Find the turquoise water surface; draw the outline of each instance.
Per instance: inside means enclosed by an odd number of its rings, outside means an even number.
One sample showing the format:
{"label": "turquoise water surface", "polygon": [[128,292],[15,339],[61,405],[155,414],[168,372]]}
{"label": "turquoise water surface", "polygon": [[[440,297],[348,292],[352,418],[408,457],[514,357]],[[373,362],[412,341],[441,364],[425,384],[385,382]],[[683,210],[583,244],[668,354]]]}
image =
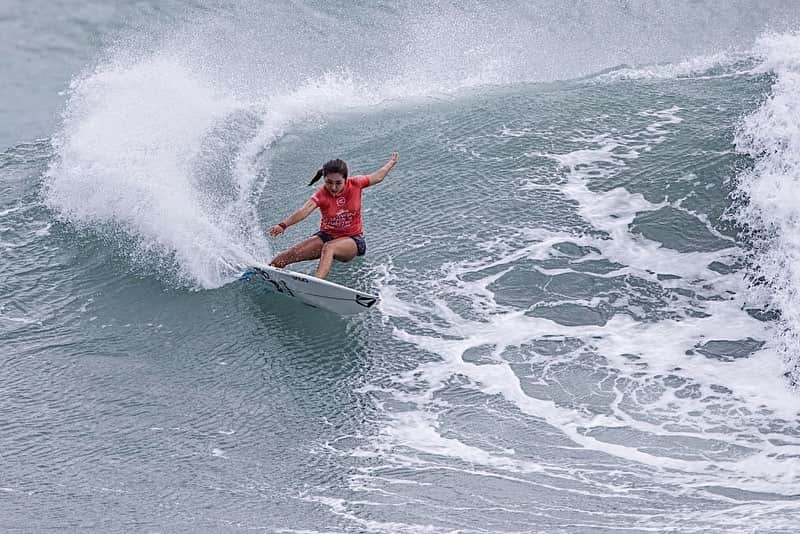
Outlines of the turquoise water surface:
{"label": "turquoise water surface", "polygon": [[[12,532],[657,532],[794,532],[799,518],[800,428],[798,424],[799,240],[800,96],[800,8],[794,2],[406,3],[283,1],[272,3],[158,2],[114,3],[65,0],[0,7],[0,268],[4,274],[0,287],[0,530]],[[396,150],[401,160],[385,182],[363,193],[367,256],[333,268],[330,280],[381,295],[377,308],[348,319],[302,306],[237,276],[317,229],[316,214],[273,241],[266,230],[303,204],[313,190],[305,185],[323,161],[340,156],[356,175],[379,169]]]}

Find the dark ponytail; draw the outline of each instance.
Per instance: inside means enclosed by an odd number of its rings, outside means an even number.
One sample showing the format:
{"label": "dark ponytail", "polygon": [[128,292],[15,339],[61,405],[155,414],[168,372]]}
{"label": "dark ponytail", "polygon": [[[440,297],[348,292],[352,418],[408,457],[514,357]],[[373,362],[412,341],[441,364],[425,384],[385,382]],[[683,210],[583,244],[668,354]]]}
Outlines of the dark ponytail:
{"label": "dark ponytail", "polygon": [[334,159],[336,160],[331,160],[325,163],[321,169],[319,169],[308,185],[312,185],[322,177],[334,173],[339,173],[346,179],[348,176],[348,170],[347,165],[342,159]]}
{"label": "dark ponytail", "polygon": [[310,186],[312,185],[316,182],[322,177],[324,173],[324,169],[320,168],[312,179],[309,183],[308,185]]}

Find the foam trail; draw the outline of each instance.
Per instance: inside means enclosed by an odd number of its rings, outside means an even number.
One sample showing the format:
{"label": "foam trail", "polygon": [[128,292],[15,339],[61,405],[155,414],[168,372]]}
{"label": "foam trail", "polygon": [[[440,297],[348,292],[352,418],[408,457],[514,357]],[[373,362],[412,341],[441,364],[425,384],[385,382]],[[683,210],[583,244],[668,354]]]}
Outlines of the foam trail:
{"label": "foam trail", "polygon": [[[791,495],[795,492],[796,463],[791,455],[800,445],[790,436],[776,431],[774,444],[763,432],[735,434],[711,429],[728,424],[751,428],[761,409],[792,422],[798,415],[793,393],[775,384],[781,380],[780,363],[772,349],[766,347],[750,357],[724,364],[690,352],[708,338],[737,339],[745,336],[757,339],[769,336],[771,328],[742,311],[738,301],[709,302],[706,316],[664,320],[652,323],[642,323],[618,314],[603,326],[564,326],[546,319],[527,316],[524,312],[495,309],[489,317],[475,320],[461,318],[440,301],[435,312],[448,319],[443,327],[424,322],[423,334],[396,327],[394,336],[442,358],[422,364],[398,377],[402,393],[393,392],[397,401],[416,404],[419,412],[395,414],[380,439],[382,450],[399,444],[423,452],[463,459],[505,470],[520,471],[523,464],[515,465],[511,459],[467,449],[455,441],[435,440],[436,422],[428,422],[423,432],[419,415],[431,409],[439,390],[446,388],[453,376],[469,377],[475,388],[490,396],[499,394],[528,416],[539,417],[584,448],[660,469],[679,471],[682,484],[697,487],[720,484],[749,491],[763,491]],[[527,394],[521,379],[500,355],[508,348],[555,336],[564,339],[579,339],[603,356],[619,374],[629,380],[641,380],[645,368],[628,360],[628,355],[638,355],[637,362],[645,362],[648,377],[682,376],[713,393],[714,384],[724,384],[734,395],[725,400],[743,408],[742,412],[727,408],[717,417],[705,398],[687,399],[666,391],[657,401],[651,400],[645,409],[651,414],[664,414],[666,421],[677,418],[682,424],[652,424],[612,403],[613,413],[587,412]],[[586,428],[628,428],[656,436],[697,439],[751,452],[741,457],[681,459],[667,454],[655,454],[633,443],[617,443],[593,436]],[[397,318],[411,318],[404,303],[392,294],[382,291],[381,309]],[[495,362],[471,363],[464,357],[470,349],[491,346]],[[462,274],[483,270],[481,266],[452,266]],[[416,394],[408,393],[425,381],[429,386]],[[524,464],[526,469],[535,470],[535,466]],[[687,256],[688,263],[698,261]]]}
{"label": "foam trail", "polygon": [[[638,115],[655,118],[654,122],[642,130],[624,138],[603,134],[582,139],[591,147],[563,154],[535,153],[530,154],[555,160],[567,170],[567,182],[560,190],[578,203],[578,213],[596,228],[605,231],[612,239],[594,245],[602,250],[605,257],[635,269],[639,275],[648,272],[665,272],[679,275],[684,278],[719,278],[708,267],[712,262],[721,258],[720,252],[696,252],[688,253],[671,250],[658,243],[631,234],[630,227],[638,213],[657,210],[667,205],[666,201],[656,205],[646,200],[642,194],[629,192],[621,186],[606,192],[593,192],[588,186],[593,176],[611,176],[627,165],[626,161],[638,158],[640,154],[665,141],[668,134],[667,126],[681,124],[680,109],[675,106],[667,109],[642,111]],[[732,245],[725,253],[733,254],[737,249]]]}

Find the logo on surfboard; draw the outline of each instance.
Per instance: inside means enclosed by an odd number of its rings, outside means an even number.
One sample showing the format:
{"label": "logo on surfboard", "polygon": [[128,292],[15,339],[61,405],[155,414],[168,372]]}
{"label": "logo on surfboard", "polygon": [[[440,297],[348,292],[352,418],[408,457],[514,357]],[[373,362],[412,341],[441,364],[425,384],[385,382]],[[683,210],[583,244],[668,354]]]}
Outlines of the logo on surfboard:
{"label": "logo on surfboard", "polygon": [[355,300],[358,304],[367,308],[371,307],[376,303],[377,299],[373,297],[361,295],[356,295]]}

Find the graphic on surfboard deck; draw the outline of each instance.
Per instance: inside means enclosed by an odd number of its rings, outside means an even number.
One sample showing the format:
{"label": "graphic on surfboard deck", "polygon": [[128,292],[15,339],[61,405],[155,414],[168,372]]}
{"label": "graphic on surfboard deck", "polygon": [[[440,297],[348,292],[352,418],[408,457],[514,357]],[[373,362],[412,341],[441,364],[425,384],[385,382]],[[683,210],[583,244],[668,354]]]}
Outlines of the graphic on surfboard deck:
{"label": "graphic on surfboard deck", "polygon": [[240,279],[249,279],[254,278],[265,282],[268,289],[311,306],[325,309],[341,315],[352,315],[365,311],[378,303],[379,297],[309,275],[270,266],[250,267]]}

